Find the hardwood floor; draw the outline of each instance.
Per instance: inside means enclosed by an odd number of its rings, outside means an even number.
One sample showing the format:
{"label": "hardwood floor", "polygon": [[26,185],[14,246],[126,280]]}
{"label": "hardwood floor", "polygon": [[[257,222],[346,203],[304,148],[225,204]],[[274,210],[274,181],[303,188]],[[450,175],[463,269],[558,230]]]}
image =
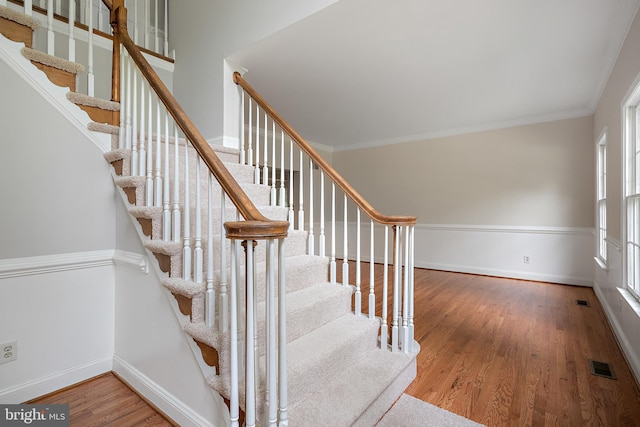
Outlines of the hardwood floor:
{"label": "hardwood floor", "polygon": [[[593,290],[588,288],[419,269],[415,271],[415,336],[422,349],[418,357],[418,375],[405,393],[488,426],[640,426],[640,391],[620,350]],[[587,359],[610,363],[618,380],[591,375]],[[363,302],[368,294],[368,264],[362,264]],[[382,266],[376,266],[376,295],[381,295]],[[590,307],[576,305],[576,299],[588,300]],[[355,282],[355,266],[349,268]]]}
{"label": "hardwood floor", "polygon": [[124,427],[143,426],[178,426],[169,421],[153,407],[148,404],[112,373],[108,373],[73,386],[28,402],[34,404],[69,404],[69,410],[70,426],[85,427],[112,426]]}
{"label": "hardwood floor", "polygon": [[[640,391],[618,346],[592,289],[535,282],[416,269],[415,311],[416,339],[422,347],[418,359],[418,376],[405,392],[418,398],[488,426],[598,426],[625,427],[640,426]],[[73,388],[50,395],[29,403],[69,403],[72,426],[163,426],[171,424],[110,373]],[[617,381],[590,374],[588,359],[606,362],[612,366]],[[362,264],[362,290],[365,312],[368,290],[368,264]],[[382,266],[376,265],[377,314],[380,314]],[[587,300],[591,307],[577,306],[576,299]],[[355,268],[352,264],[350,271],[354,284]]]}

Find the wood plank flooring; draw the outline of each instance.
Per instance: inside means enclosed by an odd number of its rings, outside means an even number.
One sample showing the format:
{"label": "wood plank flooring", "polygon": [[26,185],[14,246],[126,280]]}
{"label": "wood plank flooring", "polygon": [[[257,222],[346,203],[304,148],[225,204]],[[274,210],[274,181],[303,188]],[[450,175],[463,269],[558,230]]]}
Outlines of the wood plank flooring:
{"label": "wood plank flooring", "polygon": [[[640,391],[620,350],[593,290],[588,288],[420,269],[415,270],[415,336],[421,347],[417,362],[417,377],[405,393],[488,426],[640,426]],[[614,380],[592,375],[588,365],[588,358],[609,363],[618,378]],[[369,275],[368,264],[362,263],[363,312],[368,310]],[[376,265],[375,274],[378,316],[380,308],[382,266]],[[588,300],[590,307],[576,305],[576,299]],[[351,283],[355,283],[355,267],[351,264]]]}
{"label": "wood plank flooring", "polygon": [[[416,338],[422,349],[418,359],[418,376],[405,392],[418,398],[488,426],[598,426],[627,427],[640,426],[640,391],[618,346],[592,289],[535,282],[416,269],[415,284],[416,289],[415,314]],[[72,426],[163,426],[171,424],[110,373],[73,388],[46,396],[30,403],[69,403]],[[591,375],[587,359],[610,363],[618,379],[613,380]],[[363,310],[367,311],[368,264],[362,263]],[[376,264],[377,315],[380,314],[382,266]],[[589,300],[590,307],[577,306],[576,299]],[[350,272],[355,283],[355,267],[352,263]]]}
{"label": "wood plank flooring", "polygon": [[86,427],[111,426],[125,427],[141,426],[178,426],[165,418],[155,408],[148,404],[112,373],[108,373],[103,375],[73,386],[28,402],[34,404],[69,404],[69,411],[70,427]]}

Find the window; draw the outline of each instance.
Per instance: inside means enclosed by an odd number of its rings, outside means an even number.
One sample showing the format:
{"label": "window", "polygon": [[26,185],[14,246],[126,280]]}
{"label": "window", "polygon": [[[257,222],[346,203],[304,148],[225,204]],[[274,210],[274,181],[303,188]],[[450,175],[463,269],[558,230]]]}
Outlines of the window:
{"label": "window", "polygon": [[640,297],[640,83],[635,88],[625,104],[624,116],[625,141],[623,154],[624,164],[624,186],[623,190],[624,216],[624,250],[625,280],[627,287],[636,297]]}
{"label": "window", "polygon": [[607,245],[606,241],[607,233],[606,226],[607,222],[606,209],[606,129],[597,142],[596,162],[597,172],[597,182],[596,186],[597,196],[596,216],[597,226],[597,250],[596,257],[602,267],[606,267],[607,255]]}

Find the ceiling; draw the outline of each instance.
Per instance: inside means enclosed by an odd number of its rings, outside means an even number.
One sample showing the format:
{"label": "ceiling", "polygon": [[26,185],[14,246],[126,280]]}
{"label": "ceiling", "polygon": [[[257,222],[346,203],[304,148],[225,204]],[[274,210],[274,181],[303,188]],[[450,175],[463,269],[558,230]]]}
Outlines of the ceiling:
{"label": "ceiling", "polygon": [[438,0],[339,0],[334,4],[234,55],[230,59],[248,69],[245,77],[301,135],[312,142],[339,150],[417,140],[441,136],[586,115],[593,112],[639,5],[640,0]]}

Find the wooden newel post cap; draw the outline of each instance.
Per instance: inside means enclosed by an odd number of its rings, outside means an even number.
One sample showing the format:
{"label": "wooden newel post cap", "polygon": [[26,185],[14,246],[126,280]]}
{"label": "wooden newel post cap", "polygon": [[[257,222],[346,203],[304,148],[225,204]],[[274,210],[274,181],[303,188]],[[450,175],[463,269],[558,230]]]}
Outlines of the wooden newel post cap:
{"label": "wooden newel post cap", "polygon": [[267,240],[287,237],[289,226],[289,222],[285,221],[237,221],[235,222],[225,222],[224,226],[226,231],[226,237],[230,239],[239,240]]}

